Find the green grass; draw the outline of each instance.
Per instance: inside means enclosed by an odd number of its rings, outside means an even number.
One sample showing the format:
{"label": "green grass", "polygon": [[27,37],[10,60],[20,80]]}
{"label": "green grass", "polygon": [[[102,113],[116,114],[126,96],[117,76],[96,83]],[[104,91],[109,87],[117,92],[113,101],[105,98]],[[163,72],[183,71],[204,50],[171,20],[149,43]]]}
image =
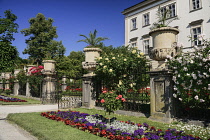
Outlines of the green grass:
{"label": "green grass", "polygon": [[9,114],[7,118],[10,121],[15,123],[29,132],[40,140],[84,140],[102,140],[105,139],[94,135],[66,125],[62,122],[58,122],[54,120],[51,120],[41,116],[40,113],[19,113],[17,114]]}
{"label": "green grass", "polygon": [[21,105],[36,104],[41,104],[41,101],[39,100],[37,100],[25,97],[15,96],[10,95],[0,94],[3,95],[14,98],[18,98],[22,100],[26,100],[28,102],[6,102],[0,101],[0,105]]}
{"label": "green grass", "polygon": [[[40,113],[19,113],[17,114],[9,114],[7,118],[10,121],[15,123],[35,136],[39,139],[42,140],[76,140],[80,139],[89,140],[100,140],[105,138],[98,137],[94,135],[87,132],[81,131],[75,128],[66,125],[62,122],[58,122],[54,120],[50,120],[44,117],[40,116]],[[157,129],[167,130],[169,128],[177,128],[175,129],[180,130],[184,129],[188,134],[190,134],[201,137],[201,138],[206,139],[209,137],[210,132],[210,128],[200,128],[200,127],[195,129],[195,126],[190,126],[186,125],[186,127],[182,127],[186,124],[174,123],[170,125],[171,124],[162,123],[153,121],[145,117],[139,117],[123,115],[115,114],[108,115],[108,112],[105,116],[105,112],[102,110],[91,109],[79,108],[74,108],[72,110],[90,114],[100,114],[108,118],[115,117],[113,116],[117,117],[117,120],[126,121],[130,120],[131,121],[137,123],[146,123],[150,125],[148,126],[153,126]],[[202,134],[196,133],[196,131],[202,132]]]}

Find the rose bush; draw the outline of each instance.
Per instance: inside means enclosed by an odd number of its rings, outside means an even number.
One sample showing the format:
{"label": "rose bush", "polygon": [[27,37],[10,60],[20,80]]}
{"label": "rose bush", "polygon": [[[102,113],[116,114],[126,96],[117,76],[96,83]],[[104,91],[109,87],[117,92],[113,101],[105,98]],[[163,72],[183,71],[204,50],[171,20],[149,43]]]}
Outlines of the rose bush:
{"label": "rose bush", "polygon": [[110,113],[120,109],[122,106],[122,102],[125,102],[126,100],[127,99],[123,98],[123,95],[117,95],[116,92],[112,91],[109,91],[105,90],[101,93],[103,94],[100,94],[99,98],[101,103],[102,103],[103,108],[104,106],[105,111],[109,113],[110,116]]}
{"label": "rose bush", "polygon": [[210,41],[207,41],[209,40],[203,38],[203,35],[200,35],[198,39],[198,40],[203,42],[203,48],[195,46],[192,50],[191,52],[186,53],[182,53],[174,58],[168,56],[167,62],[173,72],[174,89],[175,93],[172,95],[179,100],[185,108],[185,110],[189,110],[193,108],[208,109],[210,106]]}

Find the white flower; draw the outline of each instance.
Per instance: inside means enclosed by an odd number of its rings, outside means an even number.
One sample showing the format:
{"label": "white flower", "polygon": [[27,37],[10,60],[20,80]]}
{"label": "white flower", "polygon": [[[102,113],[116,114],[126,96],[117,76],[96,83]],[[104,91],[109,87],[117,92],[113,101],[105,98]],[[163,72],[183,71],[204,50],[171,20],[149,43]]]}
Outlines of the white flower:
{"label": "white flower", "polygon": [[197,100],[199,99],[197,94],[194,98]]}
{"label": "white flower", "polygon": [[102,64],[104,63],[99,63],[100,66],[104,65]]}
{"label": "white flower", "polygon": [[182,98],[179,98],[180,101],[182,101]]}
{"label": "white flower", "polygon": [[203,57],[203,62],[206,62],[208,60],[204,58]]}
{"label": "white flower", "polygon": [[205,100],[201,99],[200,98],[200,102],[205,102]]}
{"label": "white flower", "polygon": [[124,59],[124,61],[127,61],[127,59]]}
{"label": "white flower", "polygon": [[112,59],[115,59],[115,57],[112,57]]}
{"label": "white flower", "polygon": [[102,57],[98,57],[99,60],[103,58]]}
{"label": "white flower", "polygon": [[174,92],[173,97],[176,98],[177,98],[177,96]]}
{"label": "white flower", "polygon": [[105,60],[110,60],[107,58],[105,58]]}
{"label": "white flower", "polygon": [[106,66],[102,67],[104,68],[108,67]]}
{"label": "white flower", "polygon": [[205,34],[201,34],[199,35],[198,36],[198,40],[200,41],[204,40],[204,38]]}
{"label": "white flower", "polygon": [[110,69],[109,68],[109,72],[112,72],[114,70]]}
{"label": "white flower", "polygon": [[188,70],[187,67],[184,67],[183,70],[186,71]]}

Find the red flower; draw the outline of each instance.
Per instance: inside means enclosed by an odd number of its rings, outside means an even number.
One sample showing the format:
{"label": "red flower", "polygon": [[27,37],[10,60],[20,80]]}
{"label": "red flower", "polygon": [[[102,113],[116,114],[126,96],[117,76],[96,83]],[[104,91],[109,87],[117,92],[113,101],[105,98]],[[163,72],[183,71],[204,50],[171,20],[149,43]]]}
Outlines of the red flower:
{"label": "red flower", "polygon": [[118,95],[118,98],[122,98],[122,95]]}
{"label": "red flower", "polygon": [[101,99],[101,103],[104,103],[106,101],[103,99]]}
{"label": "red flower", "polygon": [[124,102],[127,100],[124,98],[120,99]]}

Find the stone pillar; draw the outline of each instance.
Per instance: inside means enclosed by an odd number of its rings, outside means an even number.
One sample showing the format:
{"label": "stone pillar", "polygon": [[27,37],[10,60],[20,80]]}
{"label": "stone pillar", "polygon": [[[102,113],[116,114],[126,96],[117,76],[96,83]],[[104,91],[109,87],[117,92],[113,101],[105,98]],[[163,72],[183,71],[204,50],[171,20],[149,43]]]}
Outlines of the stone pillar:
{"label": "stone pillar", "polygon": [[5,84],[5,89],[9,89],[10,88],[9,83],[9,79],[11,75],[11,72],[6,72],[5,75],[5,81],[6,79]]}
{"label": "stone pillar", "polygon": [[44,79],[42,87],[42,103],[45,104],[51,103],[55,103],[55,80],[54,75],[56,74],[55,69],[55,61],[53,60],[43,60],[44,68],[42,72],[43,76],[44,74]]}
{"label": "stone pillar", "polygon": [[67,86],[66,80],[66,77],[65,74],[62,78],[62,91],[67,91],[65,90]]}
{"label": "stone pillar", "polygon": [[[19,88],[20,88],[18,80],[15,79],[14,82],[13,94],[16,96],[19,95]],[[15,69],[14,72],[14,77],[16,78],[18,73],[22,70],[19,69]]]}
{"label": "stone pillar", "polygon": [[83,88],[82,95],[82,106],[88,108],[94,108],[95,106],[96,96],[95,91],[93,87],[93,79],[95,75],[94,73],[93,73],[96,67],[96,61],[95,59],[99,57],[102,50],[98,48],[84,48],[85,56],[85,62],[82,62],[83,68],[87,70],[88,70],[88,74],[83,75],[83,79],[82,90]]}
{"label": "stone pillar", "polygon": [[[27,79],[26,88],[26,97],[30,97],[31,95],[30,90],[30,86],[28,81]],[[27,72],[27,76],[31,75],[30,74],[29,72],[31,68],[37,66],[35,65],[28,65],[26,66]]]}
{"label": "stone pillar", "polygon": [[4,75],[6,75],[2,72],[0,76],[0,89],[4,89],[4,81],[3,83],[4,79]]}
{"label": "stone pillar", "polygon": [[176,44],[176,36],[179,32],[179,30],[175,28],[165,27],[161,28],[160,28],[150,31],[149,35],[152,36],[153,42],[153,47],[154,47],[149,53],[150,58],[154,60],[153,61],[157,62],[158,65],[152,67],[151,71],[149,72],[150,76],[150,81],[151,95],[150,102],[151,100],[150,110],[151,114],[150,119],[154,120],[168,123],[172,122],[173,118],[175,115],[173,100],[173,89],[172,78],[172,74],[166,65],[165,60],[168,56],[173,57],[177,55],[179,51],[179,49]]}

